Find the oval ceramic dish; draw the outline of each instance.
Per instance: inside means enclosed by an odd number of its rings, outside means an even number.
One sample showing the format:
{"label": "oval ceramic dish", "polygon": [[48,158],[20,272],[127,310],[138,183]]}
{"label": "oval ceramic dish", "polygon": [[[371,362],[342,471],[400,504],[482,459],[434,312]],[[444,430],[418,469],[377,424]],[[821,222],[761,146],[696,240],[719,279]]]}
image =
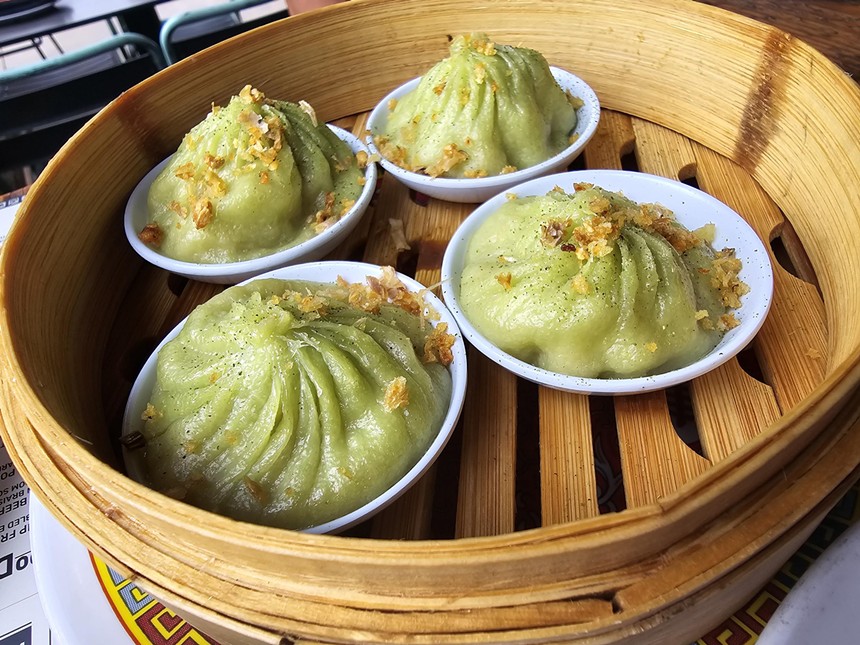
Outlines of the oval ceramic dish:
{"label": "oval ceramic dish", "polygon": [[471,203],[481,202],[506,189],[528,180],[565,169],[583,150],[596,131],[600,114],[600,104],[596,94],[586,82],[570,72],[551,66],[553,75],[560,87],[582,100],[583,105],[577,109],[577,123],[571,135],[576,135],[576,140],[559,153],[541,163],[508,174],[476,178],[456,178],[434,177],[406,170],[383,157],[373,142],[372,137],[382,132],[387,122],[390,101],[404,96],[416,88],[421,79],[415,78],[389,93],[371,112],[367,124],[370,133],[367,138],[368,147],[379,157],[379,163],[400,181],[409,187],[428,196],[448,201]]}
{"label": "oval ceramic dish", "polygon": [[[400,496],[426,472],[446,445],[457,423],[465,399],[467,366],[465,349],[456,320],[438,298],[413,279],[398,273],[399,279],[413,292],[424,291],[426,304],[438,313],[439,319],[432,324],[447,323],[448,331],[457,338],[452,348],[453,360],[449,367],[452,380],[452,392],[447,413],[437,434],[422,457],[392,486],[376,498],[347,514],[322,524],[303,530],[310,533],[326,533],[342,531],[366,519],[384,508]],[[303,264],[280,268],[245,281],[241,285],[257,279],[272,278],[287,280],[303,280],[334,283],[339,276],[350,282],[364,283],[366,276],[379,274],[380,268],[374,265],[354,262],[333,261]],[[132,388],[123,418],[122,435],[127,436],[139,430],[142,414],[146,407],[155,384],[158,353],[165,344],[177,336],[185,323],[184,319],[159,344],[144,365]],[[143,482],[142,471],[134,451],[123,448],[126,467],[133,478]]]}
{"label": "oval ceramic dish", "polygon": [[735,312],[741,325],[726,332],[716,347],[704,357],[683,368],[645,377],[609,379],[577,377],[540,368],[519,359],[500,349],[474,328],[463,311],[458,298],[460,278],[470,240],[482,223],[508,199],[507,193],[498,195],[476,209],[460,226],[448,245],[442,264],[442,291],[445,302],[457,320],[466,339],[490,359],[523,378],[556,389],[587,394],[632,394],[666,388],[695,378],[721,365],[742,350],[761,328],[770,306],[773,292],[773,275],[767,251],[753,229],[733,210],[708,194],[679,182],[644,173],[609,170],[586,170],[553,175],[532,180],[509,190],[519,196],[543,195],[557,186],[572,192],[574,183],[589,182],[608,190],[620,192],[638,203],[659,203],[673,211],[678,221],[691,231],[712,222],[717,227],[713,248],[732,247],[743,264],[740,278],[750,286],[750,292],[742,297],[742,307]]}
{"label": "oval ceramic dish", "polygon": [[[319,234],[297,245],[261,257],[238,262],[224,263],[197,263],[175,260],[160,253],[140,240],[138,234],[148,222],[147,196],[151,185],[168,161],[169,157],[148,172],[132,192],[126,206],[124,218],[125,234],[133,249],[147,261],[170,272],[201,281],[224,284],[233,284],[263,272],[298,263],[318,260],[331,251],[351,233],[367,209],[375,189],[377,178],[377,169],[375,163],[369,163],[365,169],[365,186],[352,208],[334,224]],[[357,137],[339,127],[327,126],[356,153],[360,151],[368,152],[367,148]]]}

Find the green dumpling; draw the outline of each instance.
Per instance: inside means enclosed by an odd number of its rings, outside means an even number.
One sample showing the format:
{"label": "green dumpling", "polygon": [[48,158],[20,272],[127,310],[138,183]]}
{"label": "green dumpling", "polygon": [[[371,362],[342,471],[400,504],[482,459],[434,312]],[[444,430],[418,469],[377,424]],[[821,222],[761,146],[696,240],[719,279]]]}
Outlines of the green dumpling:
{"label": "green dumpling", "polygon": [[557,188],[546,195],[511,199],[481,225],[470,242],[460,283],[460,297],[465,314],[478,331],[503,350],[527,362],[549,370],[582,377],[609,378],[644,376],[683,367],[701,358],[718,343],[724,331],[738,324],[729,308],[737,308],[748,287],[737,278],[741,263],[728,251],[715,252],[702,236],[684,229],[667,209],[655,204],[638,205],[621,195],[589,184],[579,184],[572,195]]}
{"label": "green dumpling", "polygon": [[262,93],[247,86],[224,107],[215,106],[205,119],[189,132],[165,168],[153,182],[148,195],[149,222],[139,237],[168,257],[183,261],[203,263],[227,263],[260,257],[305,241],[332,224],[355,203],[362,190],[363,174],[355,155],[327,126],[316,124],[311,110],[289,102],[267,100]]}
{"label": "green dumpling", "polygon": [[194,310],[179,335],[163,347],[158,356],[157,381],[144,417],[144,458],[148,485],[202,508],[242,520],[293,529],[315,526],[355,510],[384,492],[416,463],[438,432],[448,408],[452,388],[448,365],[453,338],[442,324],[434,328],[419,315],[424,303],[411,295],[391,271],[373,288],[342,283],[335,285],[268,279],[230,288]]}
{"label": "green dumpling", "polygon": [[569,145],[571,134],[577,123],[576,109],[582,102],[565,93],[557,84],[544,57],[534,50],[492,43],[483,33],[456,37],[451,44],[449,56],[438,63],[423,76],[417,88],[391,106],[386,129],[373,139],[383,156],[405,169],[430,175],[456,178],[498,175],[535,165],[553,156]]}

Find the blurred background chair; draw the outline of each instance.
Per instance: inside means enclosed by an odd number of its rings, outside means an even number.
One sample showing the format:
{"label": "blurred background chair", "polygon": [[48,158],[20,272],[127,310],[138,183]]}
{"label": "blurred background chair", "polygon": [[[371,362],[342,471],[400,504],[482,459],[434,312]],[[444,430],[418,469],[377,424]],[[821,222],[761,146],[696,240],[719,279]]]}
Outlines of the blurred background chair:
{"label": "blurred background chair", "polygon": [[[35,37],[22,42],[17,43],[14,45],[5,47],[0,50],[0,58],[5,58],[5,56],[13,54],[30,49],[34,49],[43,60],[48,58],[42,48],[43,44],[43,37]],[[53,34],[49,34],[48,37],[54,46],[61,54],[65,52],[57,41]]]}
{"label": "blurred background chair", "polygon": [[37,167],[43,164],[88,120],[109,102],[126,90],[164,67],[165,63],[160,47],[152,40],[135,33],[120,33],[90,46],[26,66],[0,72],[0,171],[24,167]]}
{"label": "blurred background chair", "polygon": [[244,9],[267,3],[272,0],[231,0],[221,4],[184,12],[165,21],[161,28],[159,40],[165,59],[170,64],[228,38],[275,20],[287,17],[290,12],[285,8],[254,19],[243,21],[239,12]]}
{"label": "blurred background chair", "polygon": [[[11,21],[23,20],[31,16],[38,16],[42,11],[52,8],[56,0],[0,0],[0,24]],[[42,48],[43,42],[43,37],[34,37],[4,48],[0,48],[0,61],[5,69],[5,56],[13,54],[30,49],[34,49],[42,59],[48,58]],[[47,37],[59,52],[63,54],[63,50],[53,34],[48,34]]]}

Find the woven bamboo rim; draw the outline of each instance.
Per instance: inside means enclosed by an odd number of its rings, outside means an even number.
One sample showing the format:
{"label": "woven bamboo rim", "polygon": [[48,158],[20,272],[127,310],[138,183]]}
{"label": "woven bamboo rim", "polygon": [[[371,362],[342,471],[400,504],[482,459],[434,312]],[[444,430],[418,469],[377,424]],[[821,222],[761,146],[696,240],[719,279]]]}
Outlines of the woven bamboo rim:
{"label": "woven bamboo rim", "polygon": [[[860,208],[860,92],[851,80],[811,48],[775,29],[713,8],[681,0],[616,4],[607,0],[477,3],[434,0],[358,0],[266,27],[190,58],[127,92],[78,133],[46,169],[24,204],[2,255],[2,406],[4,442],[33,490],[86,546],[223,642],[465,642],[681,642],[700,635],[752,592],[796,547],[857,474],[860,444],[857,405],[850,405],[860,377],[860,328],[856,327],[859,222],[850,216]],[[148,295],[164,285],[152,270],[141,266],[122,240],[119,213],[133,185],[199,118],[200,106],[223,100],[248,81],[275,95],[307,99],[326,121],[366,111],[392,87],[419,73],[444,53],[448,34],[484,30],[504,42],[521,42],[542,51],[551,63],[574,70],[596,89],[612,120],[634,115],[642,137],[658,139],[667,156],[688,137],[716,164],[729,158],[746,172],[725,167],[729,185],[707,187],[741,201],[758,188],[789,220],[807,254],[822,296],[790,279],[777,282],[786,306],[768,320],[778,330],[800,328],[802,344],[788,334],[771,334],[771,399],[736,367],[695,383],[701,401],[722,402],[698,413],[718,431],[737,422],[756,431],[736,438],[720,431],[710,467],[670,444],[666,476],[643,469],[641,483],[631,483],[628,510],[610,516],[553,510],[560,523],[511,534],[499,518],[477,519],[465,539],[409,542],[306,535],[240,525],[155,495],[117,472],[105,411],[103,369],[116,322],[138,313],[164,322],[165,312],[147,311]],[[622,432],[634,449],[662,430],[640,421],[659,417],[660,399],[638,397],[616,401]],[[574,430],[584,402],[545,392],[541,412],[561,415],[550,427]],[[466,211],[436,205],[426,240],[443,243]],[[516,391],[515,378],[489,374],[498,402]],[[460,491],[487,491],[487,481],[464,473]],[[466,409],[465,426],[481,425],[485,409]],[[438,269],[419,260],[419,276],[429,283]],[[181,298],[202,299],[207,287],[191,286]],[[602,146],[591,146],[589,163],[599,164]],[[473,355],[476,374],[490,373],[485,363]],[[126,311],[130,293],[142,305],[134,312]],[[766,237],[778,217],[756,228]],[[489,499],[478,494],[473,517]],[[465,443],[464,451],[497,447]],[[661,158],[648,162],[659,173]]]}

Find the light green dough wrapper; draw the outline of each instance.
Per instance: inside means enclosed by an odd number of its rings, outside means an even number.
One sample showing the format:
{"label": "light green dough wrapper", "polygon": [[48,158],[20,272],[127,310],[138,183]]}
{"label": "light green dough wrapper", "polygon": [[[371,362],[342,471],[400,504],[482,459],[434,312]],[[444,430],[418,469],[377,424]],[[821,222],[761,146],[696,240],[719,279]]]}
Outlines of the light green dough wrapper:
{"label": "light green dough wrapper", "polygon": [[485,34],[455,37],[450,48],[450,55],[424,74],[417,88],[399,100],[389,114],[386,129],[374,139],[383,156],[405,169],[430,175],[456,178],[490,176],[534,166],[553,156],[568,146],[570,136],[577,123],[576,108],[581,102],[568,95],[558,86],[546,61],[540,53],[530,49],[492,43]]}
{"label": "light green dough wrapper", "polygon": [[157,382],[144,417],[145,469],[149,486],[199,507],[249,522],[295,529],[317,525],[351,512],[384,492],[417,462],[438,432],[448,408],[452,388],[449,370],[438,362],[424,362],[427,339],[451,338],[402,308],[384,303],[376,313],[348,304],[347,287],[268,279],[230,288],[194,310],[178,337],[164,346],[158,355]]}
{"label": "light green dough wrapper", "polygon": [[363,174],[351,149],[323,124],[318,125],[298,104],[271,100],[247,86],[224,107],[216,107],[185,136],[177,151],[153,183],[148,194],[149,221],[140,238],[172,259],[202,263],[224,263],[248,260],[288,248],[309,239],[337,221],[362,193]]}
{"label": "light green dough wrapper", "polygon": [[[479,228],[470,242],[460,283],[460,300],[467,317],[479,332],[504,351],[531,364],[559,373],[592,378],[638,377],[663,372],[688,365],[708,353],[736,321],[724,303],[741,306],[737,298],[748,290],[736,277],[741,265],[729,252],[715,253],[711,246],[676,222],[670,212],[656,205],[637,205],[619,194],[585,184],[572,194],[558,190],[544,196],[517,198],[507,202]],[[726,286],[718,288],[711,282],[718,274]]]}

